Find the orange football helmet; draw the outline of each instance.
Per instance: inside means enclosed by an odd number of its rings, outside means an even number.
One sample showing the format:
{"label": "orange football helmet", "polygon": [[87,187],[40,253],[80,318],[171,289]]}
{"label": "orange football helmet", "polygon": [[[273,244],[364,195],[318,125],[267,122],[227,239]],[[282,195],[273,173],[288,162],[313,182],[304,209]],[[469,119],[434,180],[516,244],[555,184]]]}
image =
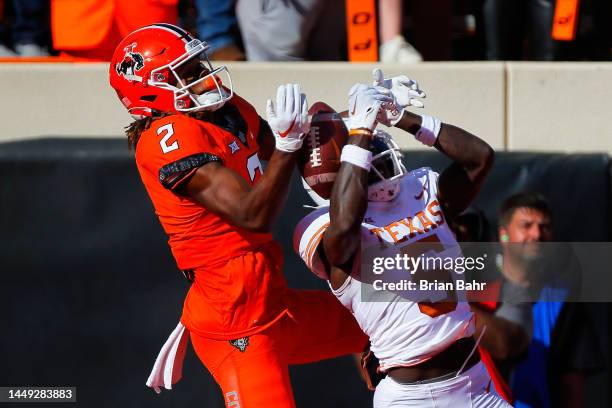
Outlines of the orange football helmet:
{"label": "orange football helmet", "polygon": [[[146,117],[165,112],[187,112],[218,109],[234,95],[230,74],[225,66],[214,69],[206,53],[209,48],[208,44],[194,37],[182,28],[170,24],[160,23],[143,27],[131,33],[120,42],[113,55],[110,66],[110,84],[115,90],[120,100],[135,119]],[[222,73],[227,79],[224,85],[220,77]],[[193,87],[197,87],[198,93],[194,93]]]}

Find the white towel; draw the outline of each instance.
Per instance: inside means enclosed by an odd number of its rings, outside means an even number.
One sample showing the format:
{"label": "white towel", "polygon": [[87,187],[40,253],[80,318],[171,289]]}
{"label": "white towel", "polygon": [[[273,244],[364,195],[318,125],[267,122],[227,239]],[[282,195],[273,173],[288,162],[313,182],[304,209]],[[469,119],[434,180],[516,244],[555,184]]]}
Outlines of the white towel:
{"label": "white towel", "polygon": [[161,386],[168,390],[172,390],[172,385],[178,382],[182,376],[182,371],[185,354],[189,331],[179,322],[177,326],[173,331],[163,346],[155,361],[152,371],[147,380],[146,385],[154,389],[157,394],[161,393]]}

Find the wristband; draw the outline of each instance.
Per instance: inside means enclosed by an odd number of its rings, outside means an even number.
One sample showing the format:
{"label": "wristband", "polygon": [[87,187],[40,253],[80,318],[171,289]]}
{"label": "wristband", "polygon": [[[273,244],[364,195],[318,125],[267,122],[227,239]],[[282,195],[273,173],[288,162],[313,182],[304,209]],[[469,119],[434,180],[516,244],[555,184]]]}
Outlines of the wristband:
{"label": "wristband", "polygon": [[355,145],[345,145],[342,150],[340,161],[343,162],[347,162],[359,167],[369,172],[371,167],[372,155],[370,151]]}
{"label": "wristband", "polygon": [[422,143],[429,146],[433,146],[435,143],[439,134],[441,127],[441,122],[438,118],[427,115],[421,115],[422,123],[420,129],[415,133],[415,138]]}
{"label": "wristband", "polygon": [[275,135],[275,148],[278,150],[290,153],[294,152],[300,149],[303,143],[303,139],[296,139],[282,138]]}
{"label": "wristband", "polygon": [[348,135],[351,136],[357,136],[362,135],[372,137],[373,133],[371,130],[363,128],[358,128],[354,129],[350,129]]}

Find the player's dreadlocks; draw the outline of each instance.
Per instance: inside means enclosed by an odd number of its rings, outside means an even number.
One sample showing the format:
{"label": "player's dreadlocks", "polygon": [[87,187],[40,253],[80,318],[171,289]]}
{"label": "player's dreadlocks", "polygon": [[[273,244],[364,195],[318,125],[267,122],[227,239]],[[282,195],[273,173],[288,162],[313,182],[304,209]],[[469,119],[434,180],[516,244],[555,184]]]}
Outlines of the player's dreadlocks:
{"label": "player's dreadlocks", "polygon": [[[168,116],[176,114],[175,112],[165,112],[149,117],[136,120],[127,126],[126,126],[125,130],[128,140],[128,148],[134,151],[142,133],[149,128],[153,121]],[[201,112],[187,113],[185,114],[187,115],[200,120],[210,121],[211,117],[215,112],[203,111],[199,111]]]}
{"label": "player's dreadlocks", "polygon": [[137,144],[143,131],[147,130],[150,126],[153,121],[162,117],[169,116],[174,113],[167,112],[169,113],[164,113],[152,117],[148,117],[141,119],[136,120],[130,124],[125,128],[125,132],[127,136],[128,140],[128,146],[130,150],[135,150]]}

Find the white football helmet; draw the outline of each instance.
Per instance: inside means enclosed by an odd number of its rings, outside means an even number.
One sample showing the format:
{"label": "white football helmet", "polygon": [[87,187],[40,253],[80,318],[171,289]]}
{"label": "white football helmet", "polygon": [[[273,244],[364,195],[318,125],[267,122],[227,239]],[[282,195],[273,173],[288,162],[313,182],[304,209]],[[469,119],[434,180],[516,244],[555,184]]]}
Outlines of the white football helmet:
{"label": "white football helmet", "polygon": [[[376,129],[369,148],[373,154],[369,176],[368,201],[383,202],[392,200],[399,194],[400,188],[400,179],[408,173],[401,160],[403,156],[398,146],[390,134],[380,129]],[[302,177],[303,187],[318,207],[329,206],[329,199],[326,199],[317,194]]]}
{"label": "white football helmet", "polygon": [[398,146],[390,134],[380,129],[376,129],[370,145],[370,149],[373,154],[369,176],[368,200],[377,202],[391,201],[399,194],[400,188],[400,179],[408,173],[401,160],[403,156]]}

